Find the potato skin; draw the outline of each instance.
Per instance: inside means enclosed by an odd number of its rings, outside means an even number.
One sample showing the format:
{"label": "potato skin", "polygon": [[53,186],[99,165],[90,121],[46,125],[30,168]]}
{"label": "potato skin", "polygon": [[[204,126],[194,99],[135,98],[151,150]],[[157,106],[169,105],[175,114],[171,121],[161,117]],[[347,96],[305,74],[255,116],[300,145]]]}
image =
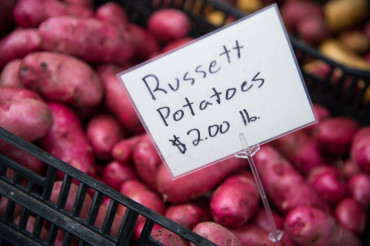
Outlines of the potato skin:
{"label": "potato skin", "polygon": [[[24,139],[31,142],[37,140],[46,135],[52,124],[53,118],[50,110],[45,102],[35,93],[27,89],[23,88],[0,87],[0,126],[7,130]],[[1,148],[8,145],[1,141],[0,144]]]}
{"label": "potato skin", "polygon": [[189,203],[173,204],[169,205],[165,213],[165,217],[166,217],[179,224],[191,230],[199,223],[206,221],[210,219],[210,217],[206,211],[200,206],[194,202],[187,202]]}
{"label": "potato skin", "polygon": [[275,243],[268,238],[268,232],[263,229],[257,225],[252,223],[247,223],[237,228],[231,230],[231,231],[238,239],[241,243],[243,245],[249,245],[272,246],[276,245]]}
{"label": "potato skin", "polygon": [[218,186],[211,196],[210,207],[214,221],[228,228],[232,228],[240,226],[244,224],[253,217],[254,214],[258,211],[260,198],[257,187],[254,181],[252,174],[248,175],[244,174],[236,174],[229,177]]}
{"label": "potato skin", "polygon": [[360,173],[353,175],[348,181],[348,186],[350,195],[358,202],[363,206],[365,207],[369,207],[370,203],[370,189],[369,191],[370,183],[370,175],[365,173]]}
{"label": "potato skin", "polygon": [[156,175],[160,166],[162,162],[153,144],[149,138],[144,138],[136,144],[133,150],[133,161],[136,172],[142,181],[152,189],[152,190],[157,191],[156,180]]}
{"label": "potato skin", "polygon": [[347,183],[341,175],[339,170],[336,166],[326,165],[324,166],[316,167],[310,171],[306,178],[312,186],[318,193],[324,199],[331,205],[334,206],[342,200],[347,194],[347,188],[348,190]]}
{"label": "potato skin", "polygon": [[175,203],[179,203],[186,202],[199,197],[203,195],[212,189],[222,181],[222,180],[242,166],[243,164],[239,159],[235,158],[231,158],[210,166],[176,179],[172,179],[168,171],[164,165],[161,165],[158,171],[156,180],[157,184],[157,188],[164,200],[170,202]]}
{"label": "potato skin", "polygon": [[[85,173],[89,174],[94,165],[94,155],[91,144],[89,142],[79,119],[74,111],[68,107],[60,103],[54,102],[48,102],[47,104],[51,111],[54,119],[52,126],[45,136],[40,139],[40,147],[52,155]],[[62,178],[62,172],[58,173],[58,178]]]}
{"label": "potato skin", "polygon": [[19,88],[24,87],[20,82],[18,77],[19,73],[20,66],[22,62],[22,59],[14,59],[6,64],[2,70],[0,76],[0,86],[14,87],[18,87]]}
{"label": "potato skin", "polygon": [[16,29],[0,40],[0,69],[4,67],[10,61],[15,59],[22,58],[28,54],[35,51],[39,51],[41,48],[41,38],[37,29],[35,28],[27,28],[23,29],[19,28],[21,29]]}
{"label": "potato skin", "polygon": [[154,231],[153,230],[151,234],[152,238],[153,238],[159,242],[163,243],[165,245],[187,246],[189,245],[189,243],[179,235],[175,233],[164,228],[160,228],[160,229]]}
{"label": "potato skin", "polygon": [[20,69],[19,78],[21,83],[26,87],[38,92],[45,100],[61,102],[76,107],[90,107],[98,105],[101,101],[103,97],[103,87],[100,79],[92,68],[86,63],[74,57],[64,54],[53,52],[42,51],[40,52],[34,52],[26,56],[23,60]]}
{"label": "potato skin", "polygon": [[125,163],[121,163],[117,161],[112,161],[107,163],[102,171],[102,177],[104,182],[108,185],[114,189],[119,190],[123,182],[130,179],[136,178],[136,174],[133,168],[130,164]]}
{"label": "potato skin", "polygon": [[104,101],[106,108],[116,116],[120,121],[126,130],[130,132],[135,134],[139,134],[144,132],[144,128],[140,121],[130,100],[128,96],[116,75],[119,72],[124,70],[118,66],[110,64],[106,65],[99,66],[96,70],[99,76],[103,82],[105,93],[105,97]]}
{"label": "potato skin", "polygon": [[80,18],[69,16],[59,16],[57,17],[52,17],[44,21],[38,28],[41,36],[41,46],[44,50],[60,52],[75,56],[89,63],[108,63],[123,64],[133,56],[135,49],[131,35],[124,29],[113,25],[107,22],[92,18]]}
{"label": "potato skin", "polygon": [[128,23],[128,19],[127,14],[123,8],[122,7],[122,6],[115,2],[108,2],[96,8],[95,17],[100,20],[105,21],[106,21],[115,25],[120,26],[123,28],[127,28]]}
{"label": "potato skin", "polygon": [[356,133],[360,128],[360,124],[354,119],[348,117],[340,116],[332,117],[325,119],[318,123],[313,127],[312,134],[315,142],[319,149],[324,153],[331,155],[344,155],[349,152],[353,138]]}
{"label": "potato skin", "polygon": [[351,232],[337,223],[334,217],[317,208],[302,206],[303,207],[298,207],[293,210],[286,216],[285,223],[285,231],[290,237],[295,244],[300,245],[323,246],[357,246],[361,245],[359,239]]}
{"label": "potato skin", "polygon": [[[134,178],[132,178],[124,181],[121,186],[120,191],[123,194],[129,197],[139,203],[149,208],[158,213],[164,215],[166,208],[166,204],[162,200],[160,196],[139,180]],[[145,220],[144,216],[139,216],[138,222]],[[120,210],[125,208],[125,207],[120,207],[118,211],[122,215],[124,211]]]}
{"label": "potato skin", "polygon": [[270,145],[263,145],[260,149],[254,156],[254,160],[257,168],[260,174],[260,177],[265,190],[270,200],[282,214],[286,214],[293,209],[300,206],[310,206],[322,209],[326,212],[329,208],[327,202],[320,196],[297,169],[293,167],[291,163],[280,154],[275,148]]}
{"label": "potato skin", "polygon": [[150,15],[148,20],[147,27],[155,36],[159,40],[165,43],[176,40],[177,39],[182,38],[188,35],[190,28],[190,20],[187,15],[183,12],[176,9],[167,8],[165,9],[161,9],[156,11]]}
{"label": "potato skin", "polygon": [[98,114],[92,117],[89,121],[87,125],[86,133],[88,138],[92,145],[97,158],[103,161],[109,161],[111,158],[111,152],[115,144],[119,142],[124,136],[124,132],[120,123],[115,117],[107,113],[101,113],[103,114]]}
{"label": "potato skin", "polygon": [[273,141],[272,145],[290,161],[298,170],[304,174],[307,174],[311,170],[316,167],[327,164],[325,160],[315,142],[309,134],[305,130],[301,130],[286,135],[279,138]]}
{"label": "potato skin", "polygon": [[140,26],[133,23],[129,23],[127,27],[134,40],[135,48],[135,52],[134,57],[140,60],[145,60],[152,57],[154,55],[158,52],[160,51],[160,45],[158,40],[151,32],[144,28]]}
{"label": "potato skin", "polygon": [[13,15],[14,19],[18,26],[23,27],[37,27],[45,20],[51,17],[56,16],[60,16],[67,15],[76,16],[84,18],[91,17],[94,15],[93,9],[85,6],[69,4],[64,2],[58,1],[51,1],[29,0],[19,0],[14,8]]}
{"label": "potato skin", "polygon": [[363,206],[353,198],[345,198],[339,203],[338,203],[333,212],[334,216],[340,225],[346,228],[359,237],[364,234],[367,224],[367,214],[366,207]]}
{"label": "potato skin", "polygon": [[[207,222],[202,222],[198,224],[193,228],[193,232],[194,232],[206,238],[212,242],[220,246],[241,246],[241,244],[235,235],[228,229],[219,224],[214,222],[206,221]],[[191,246],[193,246],[196,244],[191,243]]]}

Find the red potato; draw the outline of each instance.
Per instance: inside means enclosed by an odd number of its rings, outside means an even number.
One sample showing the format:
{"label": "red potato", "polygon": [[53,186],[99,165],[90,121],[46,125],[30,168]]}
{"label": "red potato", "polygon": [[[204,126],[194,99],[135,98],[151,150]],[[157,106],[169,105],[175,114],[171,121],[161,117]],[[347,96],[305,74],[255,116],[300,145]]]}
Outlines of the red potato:
{"label": "red potato", "polygon": [[[41,98],[35,93],[27,89],[23,88],[0,87],[0,126],[7,130],[24,139],[31,142],[39,139],[47,134],[52,125],[53,119],[52,114],[47,104],[41,100]],[[8,144],[0,140],[0,149],[4,149]]]}
{"label": "red potato", "polygon": [[16,59],[7,63],[2,70],[0,76],[0,86],[15,87],[24,87],[19,80],[19,71],[22,60],[23,59]]}
{"label": "red potato", "polygon": [[272,145],[281,153],[300,171],[304,174],[307,174],[311,170],[316,167],[321,166],[326,164],[326,161],[321,153],[312,137],[305,131],[300,130],[286,135],[279,138],[273,141]]}
{"label": "red potato", "polygon": [[[315,113],[316,117],[316,118],[318,122],[323,120],[326,118],[331,117],[331,112],[325,107],[319,104],[315,103],[313,103],[313,109]],[[325,77],[329,72],[330,67],[325,63],[323,63],[320,61],[318,61],[318,69],[319,77],[323,79],[327,78]],[[315,124],[314,124],[304,128],[304,131],[308,132],[310,134]],[[313,71],[307,71],[308,72],[315,75],[317,70]],[[324,72],[324,74],[322,77],[320,69],[323,68]],[[306,67],[304,66],[302,67],[306,70]],[[311,62],[313,63],[317,62],[315,61]]]}
{"label": "red potato", "polygon": [[350,154],[351,156],[356,162],[362,171],[366,172],[366,173],[370,174],[370,126],[364,126],[358,131],[354,137],[351,148],[350,149]]}
{"label": "red potato", "polygon": [[340,174],[339,169],[334,166],[321,166],[311,170],[307,177],[308,181],[320,195],[323,198],[330,204],[334,206],[339,202],[346,196],[347,192],[347,184]]}
{"label": "red potato", "polygon": [[142,138],[144,138],[148,137],[146,133],[143,134],[135,135],[131,137],[122,139],[116,144],[114,146],[112,150],[112,155],[115,160],[122,162],[131,162],[133,161],[132,156],[133,158],[133,151],[136,144],[140,142]]}
{"label": "red potato", "polygon": [[128,179],[121,184],[120,188],[120,192],[124,194],[131,193],[129,192],[134,193],[143,190],[147,190],[149,189],[144,183],[137,179]]}
{"label": "red potato", "polygon": [[[266,231],[271,231],[272,229],[270,225],[270,221],[268,219],[265,209],[262,207],[260,207],[258,211],[254,216],[251,222],[257,225]],[[283,230],[284,224],[284,218],[279,214],[273,211],[271,211],[273,219],[274,219],[275,225],[277,229]]]}
{"label": "red potato", "polygon": [[123,8],[122,7],[122,6],[115,2],[108,2],[96,8],[95,17],[100,20],[105,21],[106,21],[114,25],[120,26],[123,28],[127,28],[128,23],[128,19],[127,14]]}
{"label": "red potato", "polygon": [[124,137],[124,132],[120,123],[115,117],[109,114],[103,113],[94,116],[90,119],[87,125],[86,133],[89,140],[92,145],[95,155],[99,160],[106,161],[110,160],[112,158],[111,153],[114,146],[116,144]]}
{"label": "red potato", "polygon": [[353,198],[346,198],[341,201],[334,209],[334,216],[340,225],[346,228],[356,235],[360,237],[365,231],[367,223],[367,213],[364,207]]}
{"label": "red potato", "polygon": [[37,27],[45,20],[51,17],[56,16],[61,16],[68,15],[82,17],[82,18],[93,17],[94,14],[92,9],[86,7],[75,5],[71,5],[58,1],[50,1],[28,0],[19,0],[13,10],[13,17],[18,26],[23,27]]}
{"label": "red potato", "polygon": [[23,29],[16,29],[0,40],[0,69],[4,67],[7,63],[15,59],[22,58],[30,53],[35,51],[39,51],[41,47],[41,38],[39,33],[37,29],[33,28],[27,28]]}
{"label": "red potato", "polygon": [[189,36],[188,36],[181,38],[171,42],[167,43],[161,50],[162,53],[178,48],[194,40],[194,38]]}
{"label": "red potato", "polygon": [[325,20],[324,16],[318,15],[310,15],[300,20],[297,25],[297,36],[302,40],[310,45],[314,45],[318,44],[331,36],[331,34],[330,30],[325,21]]}
{"label": "red potato", "polygon": [[206,221],[210,219],[210,217],[206,211],[195,203],[183,203],[181,204],[170,204],[167,209],[164,215],[171,220],[191,230],[198,224],[202,222]]}
{"label": "red potato", "polygon": [[360,127],[359,123],[355,120],[351,118],[342,116],[328,118],[316,124],[313,129],[312,134],[315,141],[319,149],[325,153],[333,155],[344,155],[348,153],[354,136]]}
{"label": "red potato", "polygon": [[168,230],[164,228],[159,228],[161,229],[154,230],[152,231],[151,236],[152,238],[161,243],[165,245],[182,246],[188,246],[189,244],[189,242],[180,236],[180,235]]}
{"label": "red potato", "polygon": [[238,239],[242,246],[272,246],[276,245],[275,242],[271,241],[268,237],[268,232],[263,229],[257,225],[252,223],[247,223],[243,225],[234,229],[231,229],[231,231]]}
{"label": "red potato", "polygon": [[233,172],[237,170],[246,163],[236,158],[230,158],[197,171],[176,179],[172,179],[165,165],[161,165],[157,174],[157,188],[164,200],[173,203],[183,203],[199,197],[216,187],[219,183]]}
{"label": "red potato", "polygon": [[[87,138],[80,121],[75,112],[68,107],[62,104],[54,102],[50,102],[47,104],[51,111],[53,116],[53,123],[50,129],[46,135],[40,139],[39,143],[41,148],[57,158],[58,158],[72,166],[89,175],[94,165],[94,155],[92,147]],[[58,172],[58,176],[61,180],[63,174]]]}
{"label": "red potato", "polygon": [[140,26],[133,23],[129,23],[128,26],[128,30],[132,36],[134,40],[135,48],[135,52],[134,57],[143,60],[150,58],[160,50],[160,46],[159,42],[155,36],[150,32],[146,29]]}
{"label": "red potato", "polygon": [[93,69],[86,63],[74,57],[64,54],[42,51],[44,52],[34,52],[28,55],[24,58],[20,68],[19,78],[21,82],[26,87],[38,92],[46,100],[56,101],[80,108],[87,108],[96,106],[102,101],[103,95],[103,91],[102,82]]}
{"label": "red potato", "polygon": [[[77,196],[79,187],[78,185],[72,182],[70,187],[64,209],[70,212],[72,212],[74,206],[75,200]],[[90,207],[91,207],[92,199],[89,193],[87,193],[84,200],[83,201],[81,211],[79,217],[83,219],[86,219],[88,215]],[[58,201],[63,185],[63,181],[55,181],[54,184],[51,195],[50,200],[51,202],[56,204]]]}
{"label": "red potato", "polygon": [[133,149],[133,161],[136,172],[141,180],[153,190],[157,191],[156,179],[156,175],[160,166],[162,163],[161,159],[153,144],[149,138],[143,138],[137,143]]}
{"label": "red potato", "polygon": [[59,52],[75,56],[89,63],[114,63],[122,65],[126,62],[133,56],[135,49],[131,35],[124,29],[104,21],[92,18],[81,18],[69,16],[59,16],[57,17],[52,17],[42,22],[38,28],[41,36],[41,48],[45,50]]}
{"label": "red potato", "polygon": [[131,165],[130,165],[116,161],[111,161],[104,167],[102,176],[104,183],[105,183],[111,187],[116,190],[120,190],[121,185],[125,180],[136,178],[136,174],[134,170]]}
{"label": "red potato", "polygon": [[33,99],[41,101],[43,101],[43,99],[35,92],[26,88],[17,88],[9,87],[3,86],[5,87],[0,87],[0,102],[12,101],[14,100],[15,101],[23,99]]}
{"label": "red potato", "polygon": [[185,36],[185,37],[175,40],[165,44],[158,52],[151,54],[150,59],[167,52],[181,47],[181,46],[185,45],[190,42],[194,40],[194,38],[189,36]]}
{"label": "red potato", "polygon": [[165,43],[176,40],[177,39],[182,38],[188,35],[190,28],[190,19],[183,11],[176,9],[167,8],[161,9],[156,11],[150,15],[148,21],[147,26],[148,30],[154,34],[157,38],[159,40]]}
{"label": "red potato", "polygon": [[297,207],[288,213],[285,219],[285,231],[296,245],[303,246],[341,246],[360,246],[361,244],[360,240],[351,232],[347,229],[343,227],[336,221],[334,217],[317,208],[302,206],[304,207]]}
{"label": "red potato", "polygon": [[139,134],[144,132],[144,128],[139,119],[132,104],[121,83],[118,79],[116,75],[119,71],[120,72],[124,70],[116,66],[112,65],[108,65],[104,66],[97,67],[97,72],[99,76],[103,82],[105,93],[105,104],[106,108],[114,114],[120,121],[125,129],[134,134]]}
{"label": "red potato", "polygon": [[332,116],[330,111],[325,107],[319,104],[315,103],[313,104],[313,108],[315,112],[316,116],[318,120],[319,121],[323,120]]}
{"label": "red potato", "polygon": [[[128,179],[122,183],[120,190],[121,193],[129,197],[139,203],[149,208],[158,213],[163,215],[165,213],[166,207],[166,206],[159,195],[151,190],[145,184],[140,181],[136,179]],[[140,216],[139,217],[138,221],[143,220],[144,220],[144,217]],[[124,209],[119,212],[119,213],[123,214],[125,209],[122,207]]]}
{"label": "red potato", "polygon": [[321,5],[318,3],[310,1],[305,0],[303,1],[290,1],[285,3],[281,8],[281,15],[285,25],[289,31],[295,31],[299,22],[303,19],[309,16],[324,16],[323,10]]}
{"label": "red potato", "polygon": [[237,174],[230,176],[217,187],[212,194],[210,202],[210,209],[214,221],[228,228],[234,228],[242,225],[249,221],[258,210],[260,199],[257,187],[253,178],[252,174],[248,173],[250,175],[244,174]]}
{"label": "red potato", "polygon": [[[217,223],[209,221],[205,221],[207,222],[202,222],[198,224],[193,228],[193,232],[194,232],[214,243],[219,246],[241,246],[241,244],[235,235],[228,229]],[[192,246],[196,245],[192,243],[191,243]]]}
{"label": "red potato", "polygon": [[358,202],[363,206],[365,207],[369,207],[370,203],[370,188],[369,190],[370,184],[370,175],[364,173],[360,173],[351,177],[348,182],[348,187],[350,195]]}
{"label": "red potato", "polygon": [[325,201],[306,180],[304,176],[274,148],[268,145],[263,145],[260,149],[254,156],[254,161],[260,175],[261,181],[268,196],[270,201],[274,204],[278,211],[285,214],[297,207],[302,206],[313,206],[325,210],[325,211],[329,209],[328,205]]}

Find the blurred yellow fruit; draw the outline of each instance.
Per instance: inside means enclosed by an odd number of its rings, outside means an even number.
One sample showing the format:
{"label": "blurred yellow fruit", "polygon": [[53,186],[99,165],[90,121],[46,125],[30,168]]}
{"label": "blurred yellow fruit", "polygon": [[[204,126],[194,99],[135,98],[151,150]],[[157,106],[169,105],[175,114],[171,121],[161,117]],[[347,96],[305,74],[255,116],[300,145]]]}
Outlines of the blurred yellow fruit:
{"label": "blurred yellow fruit", "polygon": [[236,7],[240,10],[248,13],[252,13],[262,8],[263,6],[262,2],[259,0],[237,0],[236,5]]}
{"label": "blurred yellow fruit", "polygon": [[212,24],[216,26],[221,26],[229,24],[234,20],[232,19],[226,15],[227,14],[222,11],[215,10],[211,12],[206,16],[206,17],[208,21]]}

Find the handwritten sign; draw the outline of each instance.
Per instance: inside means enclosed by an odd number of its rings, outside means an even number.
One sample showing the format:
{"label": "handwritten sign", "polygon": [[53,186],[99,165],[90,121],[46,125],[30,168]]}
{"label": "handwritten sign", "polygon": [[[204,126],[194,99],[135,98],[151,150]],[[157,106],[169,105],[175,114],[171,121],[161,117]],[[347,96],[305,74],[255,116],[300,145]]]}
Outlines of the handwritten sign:
{"label": "handwritten sign", "polygon": [[172,52],[123,72],[118,75],[138,114],[147,131],[152,137],[163,161],[167,166],[173,177],[178,177],[229,157],[243,148],[238,137],[240,132],[244,133],[250,145],[265,143],[290,132],[311,124],[316,121],[311,102],[298,67],[276,5],[272,5],[267,8],[216,31]]}

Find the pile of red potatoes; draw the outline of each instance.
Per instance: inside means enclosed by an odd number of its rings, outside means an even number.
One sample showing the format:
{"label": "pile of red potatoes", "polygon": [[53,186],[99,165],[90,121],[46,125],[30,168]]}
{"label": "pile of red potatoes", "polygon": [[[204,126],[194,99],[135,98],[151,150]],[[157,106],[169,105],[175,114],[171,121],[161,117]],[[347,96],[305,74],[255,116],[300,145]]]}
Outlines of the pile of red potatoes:
{"label": "pile of red potatoes", "polygon": [[[353,118],[333,115],[322,105],[314,104],[314,109],[319,120],[317,124],[305,128],[263,145],[253,157],[269,201],[277,228],[285,232],[281,241],[275,244],[267,237],[271,229],[247,160],[231,158],[175,180],[171,178],[115,74],[192,40],[189,35],[190,21],[188,16],[176,9],[161,9],[151,14],[145,27],[130,22],[124,9],[112,1],[97,7],[92,0],[0,0],[0,126],[33,143],[56,157],[149,208],[220,245],[326,245],[360,245],[368,233],[370,196],[370,126],[362,125]],[[45,164],[1,140],[0,152],[40,175],[45,175]],[[178,235],[156,225],[151,236],[166,245],[191,245]],[[117,235],[126,207],[119,206],[110,234]],[[110,199],[103,199],[95,225],[101,229]],[[79,183],[74,181],[65,206],[65,210],[72,210]],[[51,198],[51,202],[57,202],[63,177],[63,173],[58,173]],[[94,195],[93,191],[87,195],[79,217],[86,219]],[[138,238],[146,219],[139,216],[133,236],[133,246]],[[5,215],[7,198],[0,197],[0,217]],[[46,222],[39,237],[46,240],[49,228]],[[35,218],[31,213],[27,225],[27,230],[32,231]],[[57,235],[55,245],[62,244],[64,232],[60,230]],[[21,207],[15,206],[14,222],[18,224]],[[12,171],[8,170],[7,176],[12,177]],[[79,240],[73,240],[71,244],[77,244]],[[292,4],[301,1],[286,1]]]}

